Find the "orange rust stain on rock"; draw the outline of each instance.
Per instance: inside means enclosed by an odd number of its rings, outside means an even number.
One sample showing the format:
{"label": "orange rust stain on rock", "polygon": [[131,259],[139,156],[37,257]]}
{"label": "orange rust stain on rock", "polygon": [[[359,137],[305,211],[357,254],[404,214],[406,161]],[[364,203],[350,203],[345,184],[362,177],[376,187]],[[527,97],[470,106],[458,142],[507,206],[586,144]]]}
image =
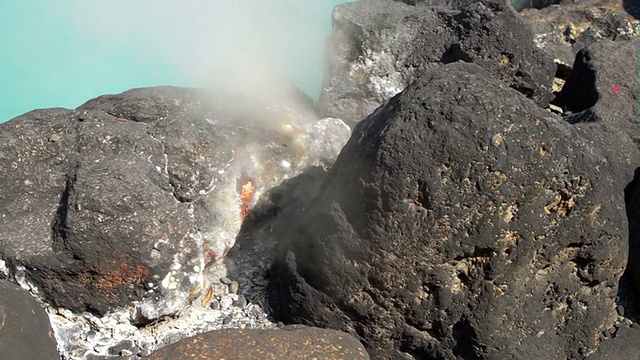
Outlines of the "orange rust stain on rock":
{"label": "orange rust stain on rock", "polygon": [[145,266],[141,264],[132,267],[126,260],[119,257],[111,257],[102,262],[97,269],[87,270],[79,273],[75,276],[75,280],[82,284],[92,284],[106,299],[113,300],[119,298],[114,291],[114,289],[135,284],[139,284],[149,277],[149,269]]}
{"label": "orange rust stain on rock", "polygon": [[237,190],[240,196],[241,202],[241,210],[240,214],[243,221],[248,214],[250,210],[250,204],[253,198],[256,189],[255,186],[255,180],[245,175],[237,181]]}

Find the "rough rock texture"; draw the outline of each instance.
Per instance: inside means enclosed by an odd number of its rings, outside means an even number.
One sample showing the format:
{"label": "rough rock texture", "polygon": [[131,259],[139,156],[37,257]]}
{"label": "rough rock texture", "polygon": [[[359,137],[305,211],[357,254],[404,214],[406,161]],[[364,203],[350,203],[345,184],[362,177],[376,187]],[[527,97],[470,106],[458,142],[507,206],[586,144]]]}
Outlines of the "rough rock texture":
{"label": "rough rock texture", "polygon": [[340,118],[346,121],[359,121],[403,89],[425,70],[460,60],[475,63],[483,67],[510,86],[532,98],[541,106],[546,106],[550,100],[552,79],[555,72],[553,59],[543,54],[533,43],[533,32],[508,3],[499,0],[471,3],[467,7],[465,1],[445,3],[459,9],[434,6],[437,2],[420,2],[414,6],[387,0],[371,0],[337,5],[333,13],[333,32],[330,39],[327,62],[328,66],[323,90],[318,103],[321,114]]}
{"label": "rough rock texture", "polygon": [[352,336],[338,331],[300,326],[287,326],[281,329],[260,330],[256,329],[232,329],[213,331],[182,340],[159,350],[150,355],[146,359],[166,360],[207,359],[261,360],[299,359],[318,360],[331,359],[368,360],[369,356],[359,341]]}
{"label": "rough rock texture", "polygon": [[511,0],[510,2],[515,9],[519,11],[523,9],[534,8],[539,9],[544,8],[553,4],[559,2],[559,0]]}
{"label": "rough rock texture", "polygon": [[605,340],[598,348],[597,351],[587,357],[588,360],[608,360],[619,359],[640,360],[640,355],[637,345],[640,338],[640,325],[636,324],[631,327],[621,327],[613,334],[613,338]]}
{"label": "rough rock texture", "polygon": [[573,123],[582,122],[603,122],[619,128],[628,134],[640,148],[640,119],[638,111],[639,93],[638,68],[639,38],[628,41],[619,41],[603,40],[593,44],[580,51],[576,57],[572,70],[556,102],[573,114],[569,114],[566,120]]}
{"label": "rough rock texture", "polygon": [[538,47],[551,55],[560,63],[569,66],[573,64],[576,54],[586,46],[603,39],[616,40],[630,40],[640,36],[640,26],[638,20],[634,19],[625,9],[622,4],[623,0],[582,0],[577,2],[568,1],[538,10],[534,9],[525,10],[520,13],[524,20],[532,26],[534,34],[534,42]]}
{"label": "rough rock texture", "polygon": [[[0,125],[0,249],[12,276],[56,306],[99,314],[140,301],[132,316],[142,322],[173,313],[199,294],[203,287],[203,270],[207,264],[220,259],[233,244],[242,220],[264,190],[297,173],[308,164],[325,165],[327,157],[335,156],[349,135],[349,128],[338,120],[307,118],[310,109],[270,106],[241,97],[212,95],[190,89],[163,87],[131,90],[119,95],[103,96],[88,102],[76,110],[52,109],[31,112]],[[330,146],[319,145],[328,137]]]}
{"label": "rough rock texture", "polygon": [[[611,141],[616,142],[632,140],[636,148],[640,148],[640,130],[638,65],[639,39],[626,41],[614,41],[605,39],[590,45],[578,53],[567,81],[555,102],[565,109],[565,119],[589,131],[590,135],[602,137],[605,132],[618,138]],[[637,222],[640,218],[640,198],[637,178],[627,189],[627,208],[630,231],[630,244],[628,265],[626,273],[635,281],[635,291],[640,295],[640,226]],[[637,154],[637,149],[626,148],[626,152],[632,159],[627,168],[633,170],[640,166],[640,158]],[[593,125],[599,129],[595,131],[588,130]]]}
{"label": "rough rock texture", "polygon": [[47,315],[38,302],[25,290],[4,280],[0,280],[0,352],[3,359],[28,360],[36,359],[49,360],[59,360],[59,356],[55,339]]}
{"label": "rough rock texture", "polygon": [[[269,303],[281,321],[339,329],[358,336],[374,359],[428,358],[447,359],[537,359],[580,358],[595,348],[600,332],[613,326],[618,282],[627,262],[627,229],[623,188],[632,179],[628,167],[637,152],[631,141],[597,124],[572,125],[545,111],[524,96],[494,80],[493,75],[472,64],[456,63],[428,72],[360,124],[334,164],[316,197],[299,208],[299,214],[271,225],[277,235],[288,229],[270,271]],[[586,137],[600,129],[600,137]]]}

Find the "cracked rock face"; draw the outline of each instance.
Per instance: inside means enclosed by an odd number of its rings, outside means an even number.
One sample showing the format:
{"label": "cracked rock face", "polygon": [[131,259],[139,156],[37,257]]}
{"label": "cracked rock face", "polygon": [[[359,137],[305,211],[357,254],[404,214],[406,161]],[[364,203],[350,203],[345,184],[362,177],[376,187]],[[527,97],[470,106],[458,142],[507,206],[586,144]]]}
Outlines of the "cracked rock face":
{"label": "cracked rock face", "polygon": [[329,43],[327,58],[327,74],[318,104],[321,113],[325,116],[334,116],[349,122],[358,122],[402,90],[424,72],[447,63],[461,61],[474,63],[484,68],[506,84],[531,98],[544,108],[550,100],[552,79],[555,72],[553,59],[534,46],[531,28],[506,1],[501,0],[478,2],[464,0],[454,1],[412,1],[402,2],[383,0],[371,0],[340,4],[335,7],[332,20],[333,28]]}
{"label": "cracked rock face", "polygon": [[630,138],[611,133],[601,124],[569,124],[498,81],[490,73],[473,64],[455,63],[428,72],[359,124],[314,197],[298,207],[298,214],[270,226],[281,238],[279,252],[272,264],[268,289],[269,302],[279,321],[335,328],[355,334],[375,359],[525,359],[580,359],[595,348],[599,333],[613,326],[618,282],[625,268],[628,248],[624,188],[631,179],[630,161],[638,155]]}
{"label": "cracked rock face", "polygon": [[242,97],[212,95],[190,89],[160,87],[133,90],[92,100],[75,110],[51,109],[33,111],[0,125],[0,249],[11,276],[55,306],[102,315],[112,309],[132,306],[132,321],[143,322],[176,312],[203,290],[203,271],[207,265],[220,260],[233,245],[241,223],[263,191],[300,172],[306,165],[328,165],[349,137],[350,129],[338,119],[317,120],[306,107],[267,105]]}

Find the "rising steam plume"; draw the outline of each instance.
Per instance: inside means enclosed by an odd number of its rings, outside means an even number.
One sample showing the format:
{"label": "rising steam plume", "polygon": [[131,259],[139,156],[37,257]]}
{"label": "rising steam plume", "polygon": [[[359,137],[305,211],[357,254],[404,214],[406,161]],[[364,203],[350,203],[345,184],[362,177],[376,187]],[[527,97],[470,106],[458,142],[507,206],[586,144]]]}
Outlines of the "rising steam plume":
{"label": "rising steam plume", "polygon": [[283,79],[292,78],[311,96],[315,97],[319,91],[322,72],[321,61],[325,38],[329,30],[331,8],[339,1],[315,0],[244,0],[198,0],[182,1],[160,0],[122,0],[100,1],[73,0],[73,6],[66,10],[70,23],[86,36],[93,37],[98,45],[122,49],[134,49],[145,57],[168,64],[187,85],[263,94],[270,94],[280,86]]}

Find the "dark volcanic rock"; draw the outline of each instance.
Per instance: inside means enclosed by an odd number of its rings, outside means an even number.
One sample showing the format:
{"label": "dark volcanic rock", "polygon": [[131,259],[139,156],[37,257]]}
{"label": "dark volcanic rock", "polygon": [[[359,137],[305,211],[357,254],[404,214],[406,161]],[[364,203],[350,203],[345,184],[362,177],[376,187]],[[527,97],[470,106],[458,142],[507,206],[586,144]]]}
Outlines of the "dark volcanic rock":
{"label": "dark volcanic rock", "polygon": [[[387,0],[375,0],[341,4],[333,10],[333,32],[329,43],[327,76],[318,104],[321,114],[338,117],[347,121],[359,121],[404,88],[423,72],[446,63],[462,60],[480,65],[510,86],[532,98],[541,106],[546,106],[550,100],[552,79],[555,69],[552,58],[546,56],[534,46],[532,30],[507,3],[499,0],[469,3],[465,1],[440,2],[436,1],[419,2],[414,6]],[[436,6],[448,4],[451,8]]]}
{"label": "dark volcanic rock", "polygon": [[571,66],[578,51],[595,42],[605,39],[618,41],[623,40],[630,40],[636,38],[640,35],[640,27],[638,22],[623,9],[622,0],[583,0],[575,2],[567,1],[539,10],[525,10],[520,13],[525,21],[529,23],[533,29],[534,34],[534,44],[555,58],[560,63]]}
{"label": "dark volcanic rock", "polygon": [[41,360],[60,359],[50,323],[47,315],[38,302],[25,290],[4,280],[0,280],[0,352],[3,359],[22,360],[43,359]]}
{"label": "dark volcanic rock", "polygon": [[554,3],[561,2],[558,0],[511,0],[510,2],[515,9],[519,11],[523,9],[534,8],[538,9],[548,7]]}
{"label": "dark volcanic rock", "polygon": [[[191,89],[162,87],[130,90],[122,94],[98,97],[75,110],[51,109],[31,112],[0,125],[0,252],[7,261],[12,276],[33,286],[48,301],[59,307],[102,314],[116,307],[128,306],[135,300],[145,302],[138,309],[141,322],[174,313],[201,291],[203,270],[206,265],[221,258],[232,245],[243,218],[261,193],[311,163],[324,164],[324,160],[336,155],[350,131],[343,123],[329,119],[315,122],[303,115],[307,110],[265,104],[242,97],[213,95]],[[331,146],[323,146],[326,136],[331,136]]]}
{"label": "dark volcanic rock", "polygon": [[617,329],[612,338],[604,340],[602,344],[598,347],[597,351],[587,357],[586,359],[591,360],[633,359],[635,360],[640,359],[640,349],[637,344],[640,340],[640,329],[635,323],[635,327],[628,327],[624,326]]}
{"label": "dark volcanic rock", "polygon": [[[276,234],[285,234],[270,272],[269,303],[281,321],[339,329],[358,336],[374,359],[426,358],[449,359],[539,359],[580,358],[595,348],[599,333],[612,327],[616,317],[615,304],[618,282],[627,262],[627,232],[623,189],[632,178],[628,166],[638,154],[629,139],[607,131],[600,123],[572,125],[545,111],[524,96],[494,80],[493,75],[472,64],[456,63],[428,72],[361,123],[341,153],[317,196],[300,208],[297,214],[272,225]],[[588,135],[599,130],[600,137]]]}
{"label": "dark volcanic rock", "polygon": [[246,360],[269,359],[339,359],[368,360],[369,356],[359,341],[350,335],[333,330],[314,328],[303,326],[287,326],[281,329],[227,329],[213,331],[197,335],[167,346],[151,354],[145,359],[168,360],[176,360],[200,358],[205,359],[223,359]]}
{"label": "dark volcanic rock", "polygon": [[603,40],[589,46],[578,53],[571,72],[557,100],[557,104],[564,107],[572,113],[566,118],[570,123],[587,122],[603,122],[616,127],[626,133],[640,148],[640,119],[638,111],[639,93],[638,68],[639,39],[628,41],[619,41]]}
{"label": "dark volcanic rock", "polygon": [[461,9],[477,1],[478,0],[392,0],[394,1],[401,2],[410,5],[431,6],[444,7],[454,9]]}

